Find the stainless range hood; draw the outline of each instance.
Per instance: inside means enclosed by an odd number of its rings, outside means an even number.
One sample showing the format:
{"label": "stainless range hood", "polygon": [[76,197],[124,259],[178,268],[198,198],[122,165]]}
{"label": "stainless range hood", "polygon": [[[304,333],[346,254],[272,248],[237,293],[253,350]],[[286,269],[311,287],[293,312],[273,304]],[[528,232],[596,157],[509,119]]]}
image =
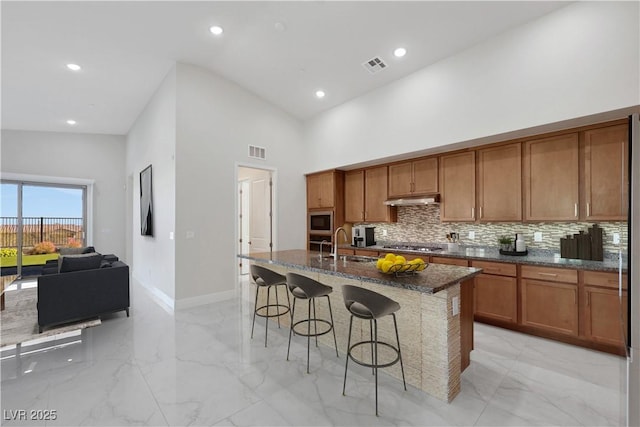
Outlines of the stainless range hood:
{"label": "stainless range hood", "polygon": [[440,200],[439,195],[434,195],[421,197],[405,198],[389,199],[384,202],[385,205],[396,206],[415,206],[433,204],[439,204]]}

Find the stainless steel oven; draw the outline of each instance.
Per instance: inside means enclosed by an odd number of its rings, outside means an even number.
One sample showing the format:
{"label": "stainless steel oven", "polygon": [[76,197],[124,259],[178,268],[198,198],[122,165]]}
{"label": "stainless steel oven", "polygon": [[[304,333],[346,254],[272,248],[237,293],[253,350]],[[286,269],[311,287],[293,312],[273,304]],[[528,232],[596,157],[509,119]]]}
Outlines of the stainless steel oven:
{"label": "stainless steel oven", "polygon": [[326,235],[331,236],[333,232],[333,211],[310,211],[308,220],[309,234],[311,235]]}

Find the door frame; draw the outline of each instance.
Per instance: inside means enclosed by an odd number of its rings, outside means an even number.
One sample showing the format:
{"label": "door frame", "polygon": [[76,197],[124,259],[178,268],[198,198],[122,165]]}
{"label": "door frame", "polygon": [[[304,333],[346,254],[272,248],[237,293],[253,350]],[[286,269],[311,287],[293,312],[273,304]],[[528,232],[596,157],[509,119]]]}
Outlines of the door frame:
{"label": "door frame", "polygon": [[[44,176],[28,174],[21,174],[6,172],[0,173],[0,181],[4,183],[16,184],[18,192],[18,203],[17,210],[19,228],[21,228],[22,222],[22,189],[23,185],[32,186],[59,187],[84,187],[83,214],[85,222],[85,245],[89,246],[93,245],[93,187],[96,180],[77,178]],[[19,251],[18,258],[17,274],[21,278],[22,262],[21,250]],[[22,232],[18,231],[18,244],[20,244]]]}
{"label": "door frame", "polygon": [[[271,212],[270,219],[271,251],[277,250],[278,223],[277,218],[278,195],[277,188],[277,169],[263,165],[252,163],[236,162],[234,170],[235,214],[236,223],[234,228],[235,238],[235,243],[234,247],[235,251],[234,257],[241,253],[240,234],[239,235],[240,225],[240,214],[239,210],[240,204],[240,195],[239,188],[240,178],[239,169],[242,168],[262,170],[270,173],[271,183]],[[241,267],[238,267],[238,272],[237,277],[240,278]],[[236,287],[238,290],[240,280],[236,280]]]}

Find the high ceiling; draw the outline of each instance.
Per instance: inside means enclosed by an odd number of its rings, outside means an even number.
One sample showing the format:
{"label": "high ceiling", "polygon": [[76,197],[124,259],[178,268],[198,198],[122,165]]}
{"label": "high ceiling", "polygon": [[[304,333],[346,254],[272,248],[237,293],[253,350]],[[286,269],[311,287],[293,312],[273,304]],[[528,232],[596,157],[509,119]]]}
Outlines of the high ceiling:
{"label": "high ceiling", "polygon": [[[508,30],[565,6],[569,2],[523,1],[471,2],[331,1],[306,2],[160,1],[72,1],[64,2],[2,1],[2,128],[47,131],[126,134],[174,63],[179,62],[201,66],[234,82],[292,115],[303,120],[391,82]],[[377,74],[370,74],[361,64],[378,55],[388,66]],[[214,36],[208,29],[217,24],[225,30],[221,36]],[[394,57],[393,50],[401,46],[408,50],[403,58]],[[83,68],[77,72],[67,70],[67,63],[76,63]],[[317,88],[327,92],[323,100],[315,97]],[[69,118],[77,121],[72,127],[66,123]]]}

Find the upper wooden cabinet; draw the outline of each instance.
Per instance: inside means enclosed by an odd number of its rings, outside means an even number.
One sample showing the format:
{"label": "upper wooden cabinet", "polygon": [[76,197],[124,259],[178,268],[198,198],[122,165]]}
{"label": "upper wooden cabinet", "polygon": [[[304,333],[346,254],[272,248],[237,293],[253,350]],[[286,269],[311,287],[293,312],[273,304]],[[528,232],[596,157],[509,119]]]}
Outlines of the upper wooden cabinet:
{"label": "upper wooden cabinet", "polygon": [[307,175],[306,184],[307,182],[307,209],[326,208],[333,208],[335,205],[335,192],[336,186],[335,171],[328,171]]}
{"label": "upper wooden cabinet", "polygon": [[584,175],[583,202],[581,208],[583,218],[588,221],[597,220],[626,220],[628,213],[628,128],[626,124],[584,131],[582,156]]}
{"label": "upper wooden cabinet", "polygon": [[477,165],[478,217],[479,221],[522,221],[521,172],[521,143],[506,145],[477,150]]}
{"label": "upper wooden cabinet", "polygon": [[476,195],[475,190],[475,151],[469,151],[455,154],[440,156],[440,167],[441,221],[475,221],[475,199]]}
{"label": "upper wooden cabinet", "polygon": [[349,223],[360,222],[364,221],[364,170],[359,170],[355,171],[349,171],[345,172],[345,221]]}
{"label": "upper wooden cabinet", "polygon": [[540,139],[526,141],[524,145],[524,168],[523,173],[525,207],[524,211],[524,219],[532,221],[559,220],[579,220],[579,141],[578,132]]}
{"label": "upper wooden cabinet", "polygon": [[389,175],[388,194],[389,198],[424,195],[438,193],[438,159],[434,157],[389,165],[388,170]]}
{"label": "upper wooden cabinet", "polygon": [[345,173],[345,221],[354,223],[366,221],[369,222],[391,222],[396,221],[395,208],[384,205],[384,201],[388,199],[387,190],[387,185],[388,177],[387,166],[381,166],[357,171],[349,171]]}

